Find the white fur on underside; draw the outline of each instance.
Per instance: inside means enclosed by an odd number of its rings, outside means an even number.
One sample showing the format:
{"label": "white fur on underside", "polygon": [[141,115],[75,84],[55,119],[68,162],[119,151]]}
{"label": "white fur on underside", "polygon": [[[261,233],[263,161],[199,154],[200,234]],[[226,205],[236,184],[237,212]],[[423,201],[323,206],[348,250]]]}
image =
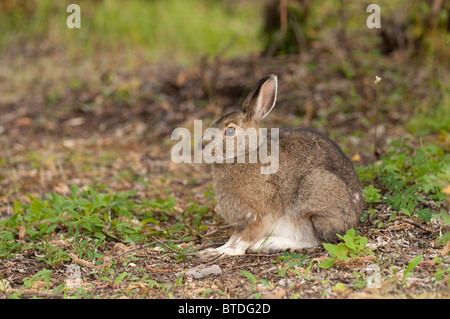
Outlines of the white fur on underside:
{"label": "white fur on underside", "polygon": [[269,231],[269,233],[258,241],[247,250],[255,252],[261,251],[264,252],[275,252],[287,250],[300,250],[300,249],[316,247],[319,243],[315,237],[311,223],[309,221],[301,224],[296,224],[288,216],[284,216],[279,219]]}
{"label": "white fur on underside", "polygon": [[309,221],[305,221],[305,223],[299,224],[293,223],[288,216],[284,216],[277,221],[265,236],[252,245],[250,242],[244,241],[240,235],[235,235],[231,236],[227,243],[220,247],[213,249],[206,249],[200,253],[200,257],[212,257],[222,255],[227,255],[231,256],[238,255],[242,255],[248,252],[275,252],[288,250],[297,250],[315,247],[320,244],[315,237],[311,223]]}

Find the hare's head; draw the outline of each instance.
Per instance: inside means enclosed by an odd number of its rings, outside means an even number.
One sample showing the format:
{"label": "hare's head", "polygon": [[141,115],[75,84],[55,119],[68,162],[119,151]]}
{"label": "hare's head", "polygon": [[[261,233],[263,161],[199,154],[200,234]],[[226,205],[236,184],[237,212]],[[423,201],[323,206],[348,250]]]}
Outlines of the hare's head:
{"label": "hare's head", "polygon": [[235,112],[225,115],[213,124],[212,127],[205,131],[202,140],[202,148],[204,151],[209,149],[211,155],[215,156],[215,150],[223,151],[222,155],[227,159],[234,158],[257,149],[265,141],[265,137],[260,139],[259,133],[260,123],[263,118],[268,115],[274,106],[276,101],[277,91],[277,76],[272,74],[261,79],[251,91],[244,102],[243,107],[241,112]]}

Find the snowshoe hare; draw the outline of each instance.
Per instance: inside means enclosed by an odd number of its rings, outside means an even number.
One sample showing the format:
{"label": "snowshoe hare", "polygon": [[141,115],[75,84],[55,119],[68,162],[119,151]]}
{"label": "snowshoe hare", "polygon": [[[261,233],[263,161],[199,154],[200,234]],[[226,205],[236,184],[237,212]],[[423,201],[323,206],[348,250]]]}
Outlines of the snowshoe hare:
{"label": "snowshoe hare", "polygon": [[[279,129],[277,138],[264,138],[261,133],[260,122],[274,107],[277,93],[277,75],[268,75],[260,80],[245,100],[242,111],[224,115],[211,127],[221,132],[221,137],[207,140],[205,136],[209,129],[205,131],[201,143],[204,154],[206,148],[219,145],[213,152],[223,147],[223,154],[227,153],[226,160],[212,163],[212,175],[216,202],[219,213],[228,224],[236,224],[234,232],[226,244],[214,249],[205,249],[198,254],[202,258],[212,258],[222,255],[240,255],[249,252],[272,252],[313,248],[323,242],[332,242],[336,240],[336,233],[344,234],[348,229],[356,227],[363,209],[364,197],[358,177],[349,160],[335,143],[323,135],[308,129],[301,128]],[[234,160],[230,160],[226,147],[228,141],[237,141],[241,135],[251,128],[258,132],[258,138],[261,142],[250,146],[250,138],[244,140],[246,148],[244,161],[235,159],[240,153],[234,149]],[[278,146],[277,162],[278,166],[272,173],[262,173],[262,168],[267,167],[268,163],[250,161],[251,156],[257,153],[265,142],[267,150],[274,154],[273,147]]]}

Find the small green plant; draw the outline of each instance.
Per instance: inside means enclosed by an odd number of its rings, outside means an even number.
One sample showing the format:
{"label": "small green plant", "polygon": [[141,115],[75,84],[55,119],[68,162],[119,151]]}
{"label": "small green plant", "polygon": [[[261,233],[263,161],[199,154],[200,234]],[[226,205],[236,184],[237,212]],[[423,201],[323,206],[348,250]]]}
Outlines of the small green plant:
{"label": "small green plant", "polygon": [[209,288],[205,289],[200,295],[203,299],[204,298],[208,297],[206,296],[212,293],[212,290]]}
{"label": "small green plant", "polygon": [[114,280],[114,285],[118,285],[124,278],[132,274],[128,272],[123,272],[119,274],[118,275]]}
{"label": "small green plant", "polygon": [[[374,167],[377,172],[377,187],[371,184],[364,188],[365,201],[370,204],[369,214],[365,213],[362,218],[363,223],[374,214],[373,205],[378,202],[391,206],[393,210],[409,217],[417,217],[428,222],[439,213],[441,208],[445,205],[446,194],[441,190],[450,183],[450,154],[436,144],[424,145],[420,138],[420,147],[413,147],[409,138],[392,140],[388,151]],[[357,172],[364,185],[371,183],[371,167],[358,167]],[[430,199],[434,201],[434,207],[430,207],[426,204]]]}
{"label": "small green plant", "polygon": [[450,284],[450,266],[446,266],[446,268],[443,264],[444,262],[443,258],[437,257],[435,257],[434,261],[436,262],[436,266],[435,279],[437,281],[444,280],[442,279],[447,278],[448,283]]}
{"label": "small green plant", "polygon": [[363,213],[360,219],[361,222],[365,222],[376,213],[376,211],[373,207],[374,203],[377,203],[380,199],[381,198],[380,189],[377,188],[372,185],[371,185],[364,187],[363,191],[365,198],[365,202],[370,204],[368,211],[369,212],[363,212]]}
{"label": "small green plant", "polygon": [[133,212],[143,214],[143,209],[152,208],[152,203],[146,203],[147,207],[137,204],[134,200],[134,191],[121,194],[115,193],[105,193],[95,190],[90,186],[85,190],[81,191],[78,187],[71,185],[72,196],[66,197],[56,194],[47,194],[45,199],[39,199],[29,196],[31,202],[28,206],[15,201],[13,211],[14,215],[0,223],[0,228],[4,227],[18,235],[19,226],[25,226],[26,232],[32,240],[43,238],[53,233],[59,228],[67,230],[67,234],[75,240],[80,236],[85,235],[102,240],[107,238],[120,239],[126,242],[139,242],[146,238],[141,235],[147,221],[139,222],[134,218]]}
{"label": "small green plant", "polygon": [[35,283],[39,281],[43,281],[45,284],[47,291],[49,290],[52,271],[48,269],[42,269],[42,270],[33,275],[31,278],[24,278],[23,280],[25,289],[26,288],[31,288]]}
{"label": "small green plant", "polygon": [[[173,195],[166,199],[143,199],[139,201],[135,199],[135,192],[115,193],[101,188],[95,189],[90,185],[84,191],[73,185],[71,185],[71,196],[63,196],[56,193],[46,195],[44,199],[28,196],[31,204],[24,204],[14,201],[12,217],[0,221],[0,237],[12,242],[19,234],[20,227],[24,227],[27,237],[32,241],[39,241],[46,238],[55,233],[64,233],[66,237],[71,237],[75,243],[81,238],[88,238],[99,241],[99,245],[108,239],[121,241],[127,243],[136,243],[146,242],[149,236],[158,235],[167,236],[168,232],[163,230],[155,231],[150,225],[157,225],[162,221],[167,220],[172,213],[172,208],[176,205]],[[5,253],[0,245],[0,256]]]}
{"label": "small green plant", "polygon": [[287,271],[287,270],[292,269],[295,267],[307,267],[311,265],[312,259],[307,256],[300,253],[290,252],[285,252],[284,251],[283,256],[278,257],[276,261],[271,260],[273,263],[280,262],[287,262],[287,265],[276,271],[276,272],[280,277],[284,277]]}
{"label": "small green plant", "polygon": [[345,235],[335,234],[345,242],[335,245],[328,243],[323,243],[324,248],[330,253],[330,258],[318,264],[318,266],[322,268],[329,268],[334,265],[336,261],[340,261],[347,262],[352,258],[356,258],[368,255],[372,255],[374,254],[370,249],[366,248],[367,242],[367,238],[359,235],[355,235],[355,229],[349,229]]}
{"label": "small green plant", "polygon": [[363,189],[363,191],[365,198],[366,203],[372,204],[378,202],[381,196],[380,194],[380,190],[376,188],[372,185],[369,185]]}
{"label": "small green plant", "polygon": [[355,277],[356,281],[354,284],[354,287],[358,289],[362,289],[366,287],[367,283],[367,279],[365,279],[363,278],[364,274],[361,272],[352,271],[353,276]]}
{"label": "small green plant", "polygon": [[53,267],[60,265],[69,260],[70,260],[67,251],[64,250],[57,246],[52,245],[47,242],[40,244],[35,244],[32,246],[40,252],[35,254],[37,260],[43,261],[47,264]]}
{"label": "small green plant", "polygon": [[[210,211],[209,206],[202,206],[192,203],[186,209],[186,214],[175,214],[174,208],[176,204],[174,196],[169,194],[162,195],[158,198],[146,199],[137,199],[134,191],[120,193],[101,187],[86,186],[82,189],[71,185],[71,194],[64,196],[54,193],[45,195],[43,199],[29,196],[30,202],[26,204],[15,201],[13,205],[13,215],[0,221],[0,259],[14,259],[19,254],[30,251],[35,259],[57,269],[71,260],[71,254],[94,265],[104,265],[95,271],[101,279],[116,285],[128,280],[129,272],[116,272],[116,264],[120,259],[114,259],[105,264],[105,251],[110,250],[111,245],[118,242],[131,244],[154,243],[162,237],[161,246],[173,253],[176,261],[183,261],[189,256],[195,255],[191,252],[192,246],[178,247],[176,243],[190,241],[203,227],[199,219]],[[34,277],[24,282],[25,288],[33,284]],[[169,226],[161,227],[161,224],[170,219]],[[167,296],[171,296],[174,291],[167,289]],[[39,279],[49,275],[44,271]],[[196,229],[191,225],[197,225]]]}
{"label": "small green plant", "polygon": [[339,293],[340,293],[344,292],[347,288],[346,287],[343,283],[338,283],[331,288],[334,292]]}
{"label": "small green plant", "polygon": [[4,231],[0,231],[0,259],[5,259],[14,258],[16,253],[20,253],[23,248],[23,244],[15,241],[14,238],[14,233],[8,230],[2,230]]}
{"label": "small green plant", "polygon": [[252,290],[256,292],[255,293],[254,298],[256,299],[260,299],[261,297],[260,293],[255,291],[258,291],[257,290],[257,284],[260,283],[264,285],[269,287],[271,286],[269,282],[265,279],[261,278],[257,280],[255,276],[251,273],[250,272],[242,269],[240,273],[246,277],[249,280]]}

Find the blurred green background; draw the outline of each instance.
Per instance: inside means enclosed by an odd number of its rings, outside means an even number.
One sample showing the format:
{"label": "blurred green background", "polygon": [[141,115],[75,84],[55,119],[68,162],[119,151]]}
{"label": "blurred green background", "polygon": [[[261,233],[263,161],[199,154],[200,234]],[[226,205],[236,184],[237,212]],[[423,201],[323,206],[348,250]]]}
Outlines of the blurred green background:
{"label": "blurred green background", "polygon": [[[227,4],[227,1],[181,0],[137,0],[121,1],[117,0],[69,1],[31,0],[22,1],[1,0],[0,28],[2,32],[1,41],[2,48],[36,40],[47,41],[52,45],[73,55],[93,54],[97,50],[118,50],[129,53],[141,52],[151,61],[173,61],[173,63],[188,63],[203,55],[217,54],[222,49],[230,45],[227,56],[257,52],[261,47],[261,40],[258,36],[262,21],[259,12],[261,5],[258,1],[244,1],[240,3]],[[71,3],[77,3],[81,9],[81,29],[69,29],[66,25],[66,20],[70,13],[66,13],[66,6]]]}
{"label": "blurred green background", "polygon": [[226,56],[246,55],[267,49],[284,27],[280,19],[280,8],[286,12],[286,30],[284,39],[280,43],[277,53],[298,53],[297,45],[302,44],[306,50],[313,42],[327,41],[329,36],[344,30],[351,37],[353,49],[370,49],[370,43],[380,52],[390,52],[397,48],[408,49],[418,49],[418,45],[429,54],[442,50],[448,51],[449,3],[441,0],[419,0],[415,1],[387,0],[376,1],[381,8],[381,38],[355,38],[350,35],[370,34],[365,22],[369,14],[366,9],[370,1],[314,0],[160,0],[130,0],[126,1],[112,0],[82,0],[74,2],[81,7],[82,29],[68,29],[65,23],[68,15],[66,8],[72,1],[30,0],[0,0],[0,43],[2,48],[31,41],[47,41],[54,47],[82,54],[96,50],[144,51],[146,56],[153,61],[168,59],[178,62],[191,62],[202,55],[218,54],[222,50],[226,50]]}
{"label": "blurred green background", "polygon": [[[410,118],[406,124],[412,132],[447,132],[450,125],[449,79],[450,59],[450,2],[439,0],[404,1],[396,0],[376,1],[381,8],[381,29],[369,29],[366,25],[367,7],[372,1],[314,0],[129,0],[81,0],[76,2],[81,8],[81,29],[70,29],[66,26],[67,6],[71,1],[31,0],[0,0],[0,49],[3,78],[3,103],[16,102],[19,88],[26,88],[31,93],[44,92],[49,105],[56,102],[64,95],[62,82],[76,90],[84,83],[88,86],[100,85],[96,79],[107,72],[96,66],[103,63],[132,70],[145,63],[172,66],[197,66],[206,60],[211,62],[218,57],[222,59],[240,58],[250,61],[263,57],[298,56],[297,65],[305,64],[310,74],[326,73],[321,70],[322,61],[313,61],[307,57],[327,50],[332,61],[323,61],[323,67],[339,72],[350,86],[349,94],[334,97],[328,104],[344,110],[367,110],[367,96],[361,88],[363,75],[372,78],[377,74],[385,78],[382,95],[386,97],[381,107],[408,113]],[[48,80],[45,88],[36,82],[36,78]],[[417,80],[421,82],[419,91],[415,89]],[[307,113],[307,109],[298,111],[300,115]],[[206,91],[215,89],[206,87]]]}

